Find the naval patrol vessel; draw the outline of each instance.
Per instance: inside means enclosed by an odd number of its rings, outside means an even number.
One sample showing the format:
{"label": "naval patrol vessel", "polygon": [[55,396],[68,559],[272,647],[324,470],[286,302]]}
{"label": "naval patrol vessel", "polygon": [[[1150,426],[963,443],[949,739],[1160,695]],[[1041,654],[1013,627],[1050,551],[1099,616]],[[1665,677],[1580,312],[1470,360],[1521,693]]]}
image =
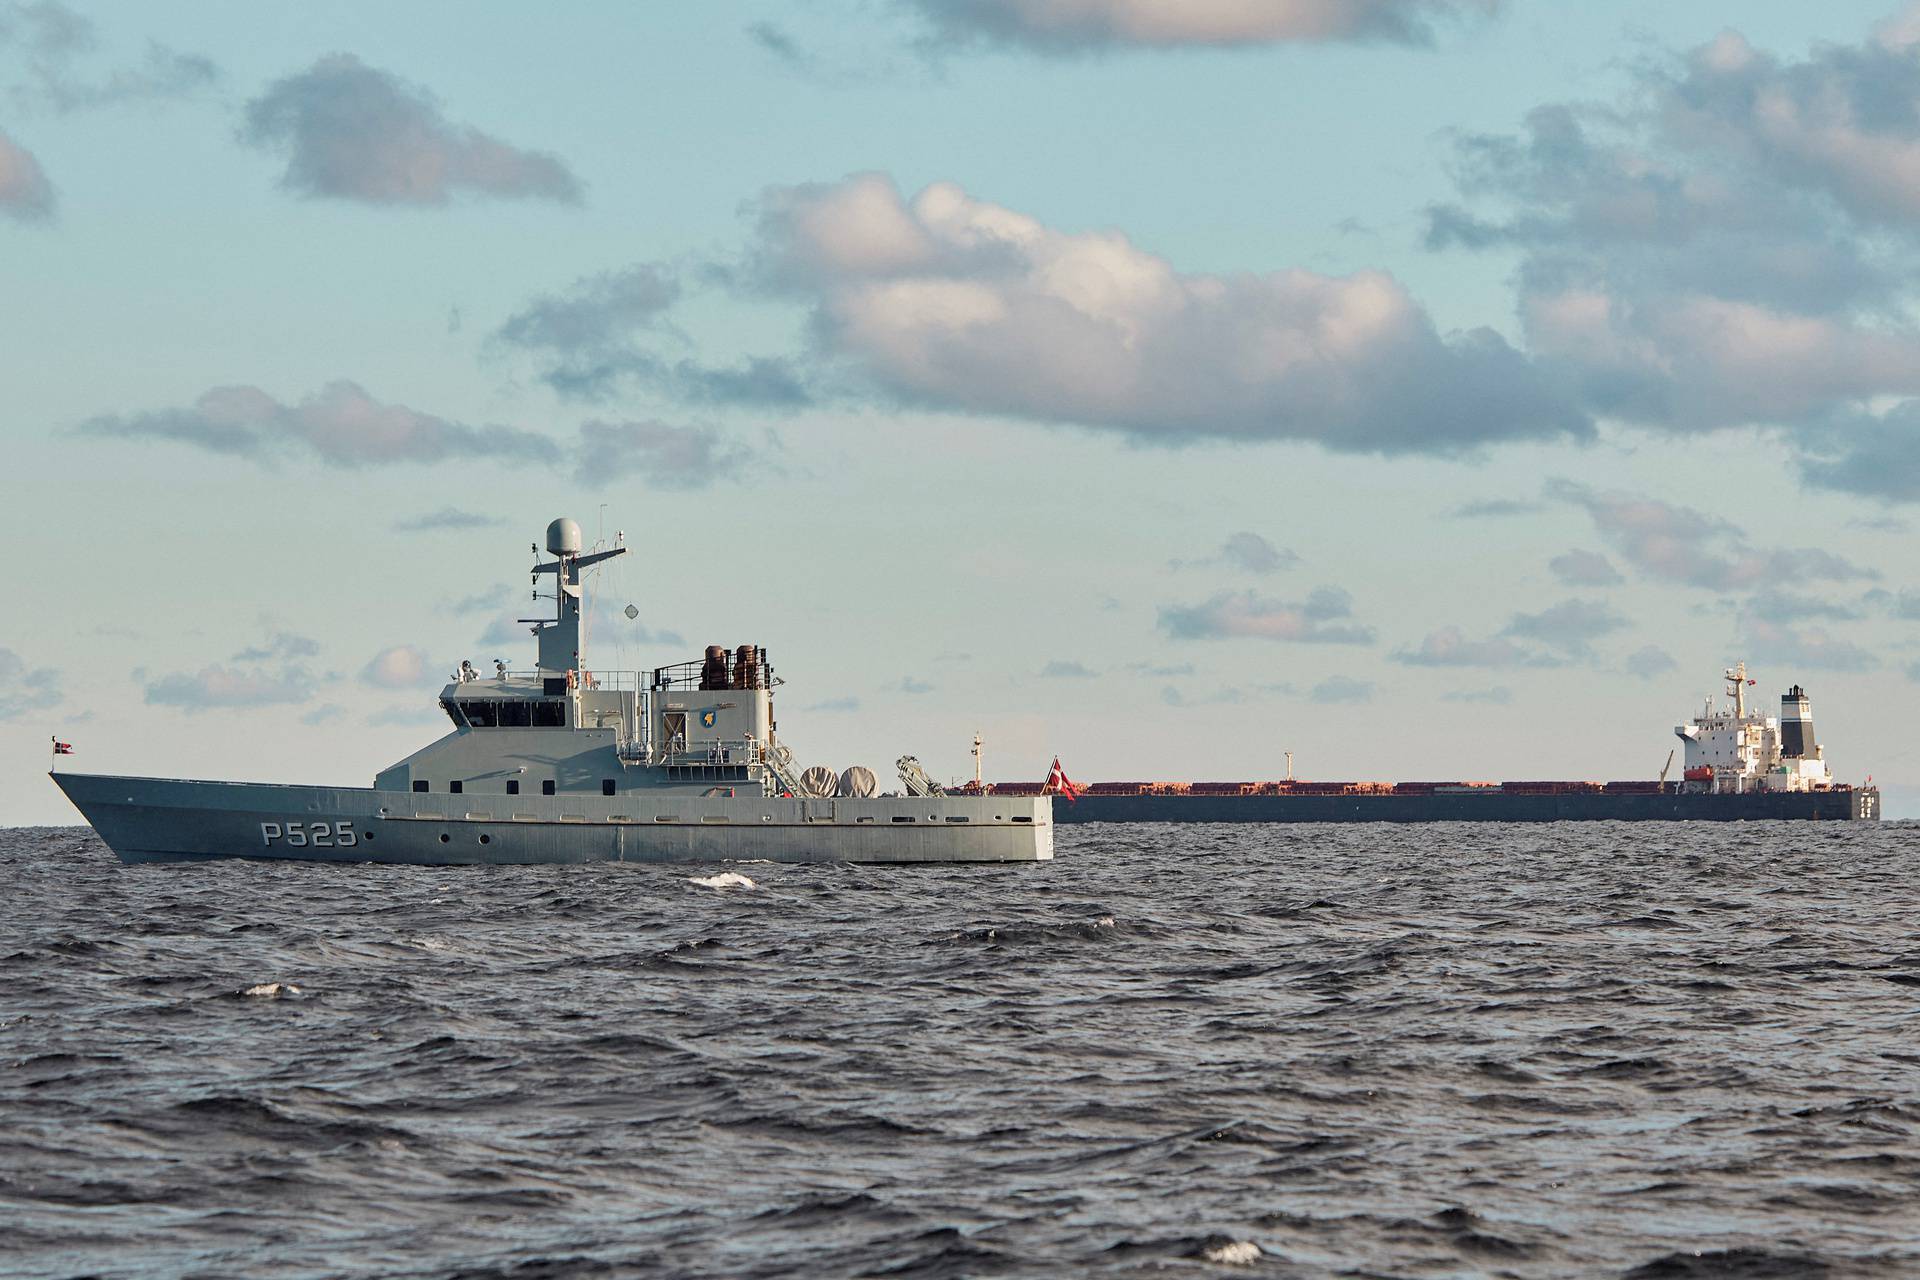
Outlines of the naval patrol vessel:
{"label": "naval patrol vessel", "polygon": [[874,796],[872,775],[863,769],[800,771],[775,729],[772,667],[759,645],[709,646],[703,658],[639,673],[590,671],[582,656],[583,571],[628,549],[584,550],[579,524],[560,518],[547,528],[548,562],[535,561],[533,579],[554,578],[555,616],[535,620],[537,669],[484,676],[465,663],[439,696],[452,731],[378,774],[371,789],[52,773],[54,780],[123,863],[242,858],[428,864],[749,860],[878,863],[1033,862],[1053,857],[1051,797],[943,795],[909,756],[899,761],[905,795]]}

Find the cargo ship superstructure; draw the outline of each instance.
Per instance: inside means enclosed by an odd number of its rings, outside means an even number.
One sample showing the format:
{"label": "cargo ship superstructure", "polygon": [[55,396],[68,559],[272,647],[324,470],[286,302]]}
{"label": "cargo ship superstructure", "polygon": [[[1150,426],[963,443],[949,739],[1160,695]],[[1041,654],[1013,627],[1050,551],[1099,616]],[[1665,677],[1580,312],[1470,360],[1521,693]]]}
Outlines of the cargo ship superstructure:
{"label": "cargo ship superstructure", "polygon": [[799,769],[777,730],[772,703],[776,680],[764,648],[710,646],[701,659],[641,672],[592,671],[583,657],[583,569],[626,553],[624,546],[586,552],[578,523],[561,518],[548,526],[546,563],[535,548],[534,582],[552,577],[555,615],[529,620],[537,642],[537,668],[513,673],[500,661],[488,676],[464,662],[438,698],[452,731],[384,770],[368,789],[56,773],[52,777],[112,850],[126,863],[223,858],[436,864],[755,859],[802,862],[1018,862],[1052,858],[1051,799],[1043,796],[914,794],[876,797],[869,770]]}
{"label": "cargo ship superstructure", "polygon": [[[1878,789],[1836,782],[1815,735],[1810,698],[1797,683],[1782,696],[1779,717],[1760,714],[1748,706],[1747,691],[1754,683],[1741,662],[1724,672],[1728,704],[1708,700],[1700,715],[1674,729],[1685,751],[1680,778],[1607,781],[1503,781],[1329,782],[1293,780],[1224,782],[1100,782],[1079,787],[1077,799],[1055,801],[1055,822],[1288,822],[1877,820],[1882,816]],[[1035,795],[1050,790],[1040,783],[995,783],[980,788],[991,794]]]}

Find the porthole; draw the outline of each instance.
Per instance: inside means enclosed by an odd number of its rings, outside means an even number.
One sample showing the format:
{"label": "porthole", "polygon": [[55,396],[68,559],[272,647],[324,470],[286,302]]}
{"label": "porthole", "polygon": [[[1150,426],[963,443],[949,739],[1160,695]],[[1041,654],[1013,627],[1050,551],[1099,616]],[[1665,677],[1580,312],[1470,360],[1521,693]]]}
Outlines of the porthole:
{"label": "porthole", "polygon": [[439,839],[441,843],[445,844],[450,842],[450,835],[444,832],[440,834]]}
{"label": "porthole", "polygon": [[478,842],[483,845],[491,844],[491,836],[488,834],[481,834],[478,838]]}

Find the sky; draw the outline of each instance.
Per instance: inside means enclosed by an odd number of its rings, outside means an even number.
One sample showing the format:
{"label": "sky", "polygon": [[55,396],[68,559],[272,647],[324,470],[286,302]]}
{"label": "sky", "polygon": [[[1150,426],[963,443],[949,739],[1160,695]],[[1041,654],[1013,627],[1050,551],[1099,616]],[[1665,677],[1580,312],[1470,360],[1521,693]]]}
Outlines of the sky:
{"label": "sky", "polygon": [[687,660],[709,643],[763,645],[780,676],[779,730],[804,764],[890,766],[912,752],[939,778],[971,776],[971,737],[984,734],[988,778],[1040,780],[1056,753],[1076,780],[1243,780],[1285,776],[1345,780],[1653,777],[1727,665],[1746,660],[1766,701],[1801,683],[1838,777],[1882,786],[1890,816],[1920,816],[1920,754],[1909,728],[1920,680],[1920,6],[1842,1],[1575,5],[1538,0],[812,0],[698,4],[0,3],[0,524],[13,548],[0,577],[0,824],[76,822],[42,772],[53,735],[84,771],[359,785],[445,728],[434,694],[460,660],[531,667],[529,548],[557,515],[631,551],[595,574],[590,666],[621,671]]}

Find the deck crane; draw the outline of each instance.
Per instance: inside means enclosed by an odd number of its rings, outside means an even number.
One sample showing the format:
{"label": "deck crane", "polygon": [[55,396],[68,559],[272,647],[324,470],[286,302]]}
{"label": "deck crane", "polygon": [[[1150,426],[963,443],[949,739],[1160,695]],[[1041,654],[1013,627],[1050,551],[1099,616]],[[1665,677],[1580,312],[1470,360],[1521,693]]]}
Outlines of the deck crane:
{"label": "deck crane", "polygon": [[903,755],[896,763],[900,779],[909,796],[920,797],[934,797],[946,795],[945,790],[928,775],[915,756]]}

